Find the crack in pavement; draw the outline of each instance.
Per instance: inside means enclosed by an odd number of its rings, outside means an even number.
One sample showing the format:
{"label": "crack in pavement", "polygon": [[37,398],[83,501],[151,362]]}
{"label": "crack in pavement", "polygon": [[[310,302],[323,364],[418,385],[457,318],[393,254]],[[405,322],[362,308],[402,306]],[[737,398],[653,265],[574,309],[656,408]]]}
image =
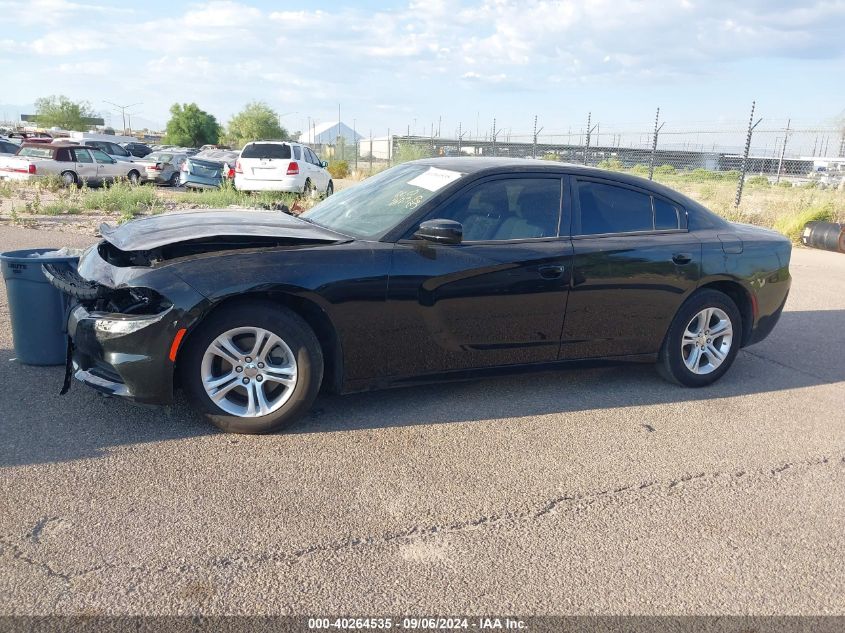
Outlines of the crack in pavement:
{"label": "crack in pavement", "polygon": [[14,558],[42,570],[50,577],[60,579],[68,586],[74,579],[100,570],[124,567],[131,572],[154,573],[198,571],[208,567],[220,569],[271,562],[278,563],[292,563],[311,555],[325,553],[331,554],[366,547],[412,542],[425,537],[463,533],[489,527],[513,529],[522,524],[558,514],[561,507],[579,503],[592,504],[604,498],[624,497],[644,491],[655,492],[660,490],[673,491],[683,484],[694,481],[736,480],[754,475],[766,478],[775,478],[787,470],[797,471],[834,463],[845,467],[845,457],[822,457],[787,463],[750,472],[745,470],[688,473],[674,479],[647,481],[585,493],[569,493],[551,499],[527,509],[487,515],[450,523],[425,526],[414,526],[405,530],[349,538],[327,543],[315,543],[292,551],[270,550],[255,554],[244,553],[212,558],[205,564],[180,563],[155,566],[143,565],[124,566],[119,563],[108,562],[76,572],[63,572],[48,563],[38,561],[13,542],[14,536],[0,537],[0,556],[10,550]]}
{"label": "crack in pavement", "polygon": [[797,372],[811,378],[822,381],[825,384],[834,384],[839,381],[796,367],[792,366],[767,356],[758,353],[752,352],[747,349],[743,349],[740,351],[754,358],[772,363],[782,368]]}

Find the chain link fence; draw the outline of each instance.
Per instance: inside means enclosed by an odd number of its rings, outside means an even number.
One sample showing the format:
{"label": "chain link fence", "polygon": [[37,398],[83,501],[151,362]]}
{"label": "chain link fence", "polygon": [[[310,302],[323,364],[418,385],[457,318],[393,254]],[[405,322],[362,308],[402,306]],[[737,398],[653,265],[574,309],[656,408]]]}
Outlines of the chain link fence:
{"label": "chain link fence", "polygon": [[796,125],[791,121],[768,122],[754,118],[753,111],[749,123],[704,123],[680,125],[660,121],[659,111],[654,126],[647,130],[642,126],[616,126],[587,120],[587,124],[564,132],[544,132],[535,124],[533,133],[515,133],[509,128],[497,129],[495,123],[488,132],[472,133],[462,131],[460,127],[451,134],[438,134],[434,124],[430,135],[389,135],[359,140],[356,152],[350,152],[350,159],[372,171],[381,167],[420,158],[468,156],[535,158],[630,172],[649,178],[678,174],[689,174],[726,181],[736,181],[737,187],[736,206],[740,201],[744,182],[750,178],[784,186],[810,185],[817,188],[842,188],[845,181],[845,130],[832,125]]}

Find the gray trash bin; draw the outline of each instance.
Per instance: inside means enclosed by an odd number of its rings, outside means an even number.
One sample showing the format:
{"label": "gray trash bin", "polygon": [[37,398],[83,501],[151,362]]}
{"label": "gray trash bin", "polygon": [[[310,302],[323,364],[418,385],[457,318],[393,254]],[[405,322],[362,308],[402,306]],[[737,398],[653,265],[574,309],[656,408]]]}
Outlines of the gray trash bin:
{"label": "gray trash bin", "polygon": [[61,365],[65,363],[67,345],[66,338],[66,322],[68,298],[50,284],[44,275],[41,267],[43,263],[57,263],[66,262],[75,268],[79,257],[54,255],[56,249],[29,249],[0,253],[0,265],[6,286],[12,327],[14,349],[18,362],[31,365]]}

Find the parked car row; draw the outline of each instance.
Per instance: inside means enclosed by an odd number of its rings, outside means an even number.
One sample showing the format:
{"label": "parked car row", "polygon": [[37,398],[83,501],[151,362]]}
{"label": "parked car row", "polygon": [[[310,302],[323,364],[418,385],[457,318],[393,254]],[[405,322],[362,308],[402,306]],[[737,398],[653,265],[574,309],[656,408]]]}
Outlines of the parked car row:
{"label": "parked car row", "polygon": [[66,185],[80,185],[84,182],[91,184],[103,184],[113,182],[120,178],[125,178],[134,183],[140,182],[143,178],[140,167],[135,163],[117,160],[96,147],[67,143],[35,143],[25,142],[13,156],[0,157],[0,179],[23,181],[29,181],[46,176],[59,176]]}

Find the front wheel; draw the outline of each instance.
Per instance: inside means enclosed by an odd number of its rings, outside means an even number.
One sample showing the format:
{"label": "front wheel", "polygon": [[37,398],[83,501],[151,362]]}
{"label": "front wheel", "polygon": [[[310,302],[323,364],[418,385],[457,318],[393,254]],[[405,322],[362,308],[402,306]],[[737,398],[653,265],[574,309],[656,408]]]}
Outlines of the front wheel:
{"label": "front wheel", "polygon": [[308,411],[319,390],[323,373],[322,351],[314,333],[303,319],[285,307],[267,302],[250,301],[223,307],[211,314],[191,336],[179,360],[182,383],[191,402],[213,424],[227,432],[253,434],[268,433],[288,426]]}
{"label": "front wheel", "polygon": [[707,289],[696,292],[682,305],[672,322],[661,347],[657,368],[663,378],[687,387],[702,387],[713,383],[726,373],[737,355],[742,337],[742,324],[739,310],[732,299],[719,291]]}

